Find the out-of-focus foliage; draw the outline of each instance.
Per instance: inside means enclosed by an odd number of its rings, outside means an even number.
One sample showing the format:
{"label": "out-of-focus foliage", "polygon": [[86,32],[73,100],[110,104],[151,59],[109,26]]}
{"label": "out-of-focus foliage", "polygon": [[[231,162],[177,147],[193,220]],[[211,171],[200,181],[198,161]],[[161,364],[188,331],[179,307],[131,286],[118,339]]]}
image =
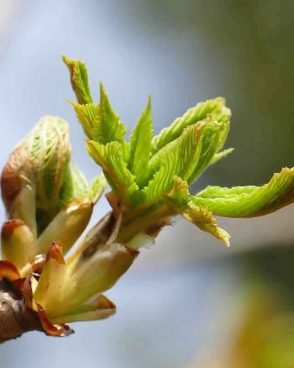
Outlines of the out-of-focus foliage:
{"label": "out-of-focus foliage", "polygon": [[292,270],[293,248],[273,248],[247,254],[234,261],[239,264],[238,276],[242,279],[241,292],[237,295],[243,303],[229,306],[230,312],[234,317],[235,321],[234,326],[230,334],[230,339],[221,348],[211,352],[210,356],[205,359],[196,359],[190,368],[196,368],[204,366],[208,368],[281,368],[292,368],[294,364],[293,346],[294,342],[294,300]]}
{"label": "out-of-focus foliage", "polygon": [[[292,142],[294,107],[292,103],[293,95],[294,65],[294,49],[292,45],[293,21],[293,2],[288,0],[280,2],[274,0],[264,1],[243,1],[223,0],[211,2],[203,0],[178,2],[173,2],[151,0],[143,7],[132,1],[142,20],[148,11],[149,16],[148,21],[154,25],[158,32],[168,29],[173,30],[175,24],[178,31],[189,28],[189,34],[193,35],[189,41],[190,48],[195,47],[195,62],[203,57],[209,69],[208,83],[214,84],[217,93],[225,96],[234,113],[234,125],[229,138],[229,146],[233,141],[236,152],[227,163],[222,163],[213,170],[225,185],[246,184],[249,173],[253,184],[264,181],[271,171],[276,171],[281,167],[289,165],[294,154]],[[203,45],[203,53],[197,53],[196,49],[199,42]],[[191,73],[192,78],[197,77],[198,71],[196,67]],[[241,160],[244,169],[236,175]],[[253,156],[251,152],[261,152]]]}

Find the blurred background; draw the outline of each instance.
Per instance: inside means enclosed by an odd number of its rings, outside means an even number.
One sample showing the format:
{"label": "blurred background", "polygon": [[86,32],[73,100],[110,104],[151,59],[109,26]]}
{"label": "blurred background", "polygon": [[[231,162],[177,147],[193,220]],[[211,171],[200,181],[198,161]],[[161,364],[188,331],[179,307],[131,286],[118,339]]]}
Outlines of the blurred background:
{"label": "blurred background", "polygon": [[[294,46],[293,42],[294,20],[294,2],[269,0],[106,0],[60,0],[42,1],[0,0],[0,118],[2,135],[0,162],[2,167],[11,149],[44,114],[58,115],[70,121],[75,160],[90,178],[96,176],[97,168],[85,154],[82,131],[67,100],[73,97],[67,71],[61,61],[61,54],[84,60],[88,66],[92,88],[98,94],[97,81],[103,81],[116,110],[131,130],[150,93],[153,98],[153,113],[156,132],[199,101],[223,95],[233,112],[231,133],[227,145],[236,147],[233,154],[210,169],[195,185],[195,191],[207,185],[261,185],[283,166],[294,166],[293,134],[294,130]],[[227,249],[208,235],[179,220],[170,228],[164,230],[153,248],[144,250],[135,265],[107,295],[118,305],[117,315],[106,321],[74,324],[76,334],[68,338],[49,338],[37,333],[30,333],[15,341],[0,346],[0,365],[9,368],[39,364],[43,367],[160,368],[218,368],[289,368],[294,366],[294,281],[293,274],[294,250],[293,205],[272,215],[250,220],[219,220],[220,225],[232,234],[231,248]],[[97,208],[93,221],[107,211],[107,202],[102,202]]]}

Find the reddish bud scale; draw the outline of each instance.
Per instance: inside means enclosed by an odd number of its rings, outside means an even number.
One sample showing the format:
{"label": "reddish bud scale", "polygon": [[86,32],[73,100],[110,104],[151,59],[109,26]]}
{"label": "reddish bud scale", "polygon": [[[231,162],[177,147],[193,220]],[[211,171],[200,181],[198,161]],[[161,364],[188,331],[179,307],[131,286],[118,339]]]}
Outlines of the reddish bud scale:
{"label": "reddish bud scale", "polygon": [[42,254],[35,256],[31,264],[31,268],[33,273],[36,274],[40,275],[42,271],[44,265],[46,261],[46,255]]}
{"label": "reddish bud scale", "polygon": [[56,261],[60,264],[65,264],[64,258],[62,252],[62,247],[58,242],[54,241],[51,245],[46,256],[46,262],[47,262],[51,259],[57,260]]}
{"label": "reddish bud scale", "polygon": [[75,332],[67,325],[65,324],[54,324],[50,322],[46,314],[45,310],[41,305],[37,304],[38,312],[38,314],[42,327],[47,334],[51,336],[66,336],[71,334]]}
{"label": "reddish bud scale", "polygon": [[31,171],[32,163],[28,158],[27,148],[20,146],[16,148],[10,156],[8,161],[2,172],[1,179],[1,184],[2,198],[6,208],[8,211],[14,200],[19,193],[21,189],[22,184],[21,175],[24,171],[28,174]]}
{"label": "reddish bud scale", "polygon": [[13,263],[12,263],[8,261],[1,260],[0,263],[0,281],[3,281],[1,280],[6,279],[12,282],[15,281],[20,278],[20,276],[19,272]]}
{"label": "reddish bud scale", "polygon": [[22,226],[26,224],[21,220],[19,219],[11,219],[7,221],[3,224],[3,225],[1,233],[3,239],[8,240],[11,236],[16,228]]}

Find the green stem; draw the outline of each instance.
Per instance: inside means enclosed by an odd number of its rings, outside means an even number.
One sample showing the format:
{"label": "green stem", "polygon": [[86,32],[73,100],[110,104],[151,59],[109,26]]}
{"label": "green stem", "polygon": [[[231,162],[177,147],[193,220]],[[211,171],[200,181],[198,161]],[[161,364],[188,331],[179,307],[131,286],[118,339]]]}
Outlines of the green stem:
{"label": "green stem", "polygon": [[166,225],[170,223],[170,217],[177,214],[173,207],[166,203],[161,203],[161,204],[152,206],[140,211],[137,210],[131,211],[125,216],[123,218],[121,226],[116,240],[120,243],[126,244],[137,235],[144,233],[150,235],[157,235],[159,229]]}

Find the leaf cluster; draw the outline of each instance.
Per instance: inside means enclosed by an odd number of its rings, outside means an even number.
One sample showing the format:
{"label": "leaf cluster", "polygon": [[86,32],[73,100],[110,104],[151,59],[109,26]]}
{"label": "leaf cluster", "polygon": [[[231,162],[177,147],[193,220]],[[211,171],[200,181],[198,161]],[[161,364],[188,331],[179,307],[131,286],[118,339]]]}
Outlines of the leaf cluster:
{"label": "leaf cluster", "polygon": [[[191,195],[188,188],[208,167],[232,152],[233,148],[223,149],[230,127],[231,112],[223,98],[216,98],[199,103],[188,110],[157,135],[153,133],[152,105],[150,97],[128,141],[126,137],[126,127],[114,111],[102,84],[100,84],[100,103],[94,103],[90,91],[86,66],[80,60],[70,60],[64,57],[64,61],[69,69],[73,88],[78,102],[71,102],[87,137],[87,149],[92,158],[100,165],[108,182],[112,189],[112,197],[116,198],[115,202],[130,220],[132,210],[138,217],[155,213],[157,209],[169,206],[171,215],[180,214],[203,230],[208,231],[229,245],[229,235],[223,230],[218,228],[213,215],[236,217],[245,217],[256,216],[271,212],[293,201],[293,169],[284,168],[279,174],[275,174],[268,184],[261,187],[254,186],[229,188],[209,187],[195,195]],[[155,215],[154,220],[158,220]]]}

